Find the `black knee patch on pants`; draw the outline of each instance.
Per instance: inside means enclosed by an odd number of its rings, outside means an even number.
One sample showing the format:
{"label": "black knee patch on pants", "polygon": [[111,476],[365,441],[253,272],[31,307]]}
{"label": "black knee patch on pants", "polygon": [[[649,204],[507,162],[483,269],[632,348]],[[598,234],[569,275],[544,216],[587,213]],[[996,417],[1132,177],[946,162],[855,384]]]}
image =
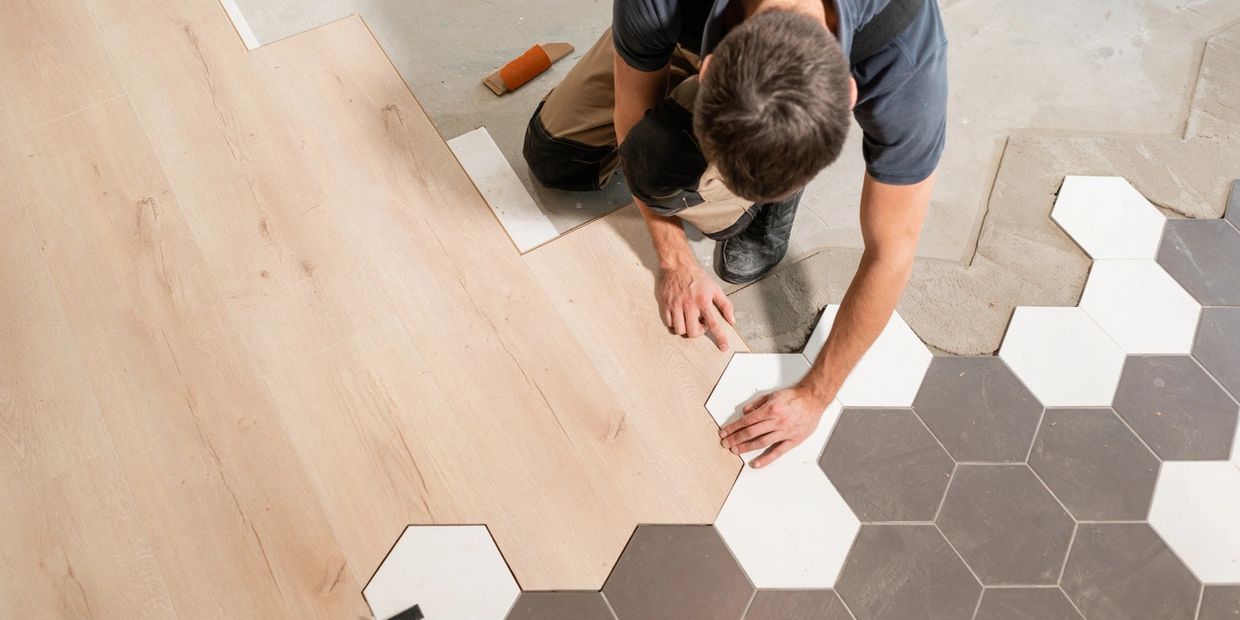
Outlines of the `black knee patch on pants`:
{"label": "black knee patch on pants", "polygon": [[523,156],[533,176],[544,186],[556,189],[572,191],[589,191],[601,189],[606,180],[601,178],[602,172],[612,166],[617,156],[615,149],[609,146],[593,146],[553,136],[547,131],[539,116],[544,103],[540,103],[530,120],[524,137]]}

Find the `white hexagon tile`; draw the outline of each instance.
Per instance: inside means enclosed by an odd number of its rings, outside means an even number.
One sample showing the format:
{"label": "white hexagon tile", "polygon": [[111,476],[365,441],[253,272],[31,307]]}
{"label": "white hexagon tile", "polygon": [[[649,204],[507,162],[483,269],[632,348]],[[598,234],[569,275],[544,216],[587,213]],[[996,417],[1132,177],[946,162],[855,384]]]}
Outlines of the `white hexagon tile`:
{"label": "white hexagon tile", "polygon": [[[842,410],[838,402],[829,405],[812,436],[763,469],[743,468],[714,525],[754,585],[760,588],[823,588],[832,586],[861,524],[816,463]],[[794,384],[808,372],[811,364],[800,354],[747,354],[739,353],[734,355],[705,405],[720,427],[741,417],[743,406],[757,397]],[[753,451],[742,455],[746,464],[763,451]]]}
{"label": "white hexagon tile", "polygon": [[1228,461],[1205,461],[1201,462],[1171,462],[1164,464],[1154,496],[1149,516],[1150,524],[1203,583],[1240,583],[1240,469]]}
{"label": "white hexagon tile", "polygon": [[[872,346],[862,357],[839,391],[838,399],[843,406],[907,407],[911,405],[929,366],[933,355],[897,312],[893,313],[886,326]],[[841,306],[832,304],[825,308],[803,351],[806,358],[813,362],[824,345]]]}
{"label": "white hexagon tile", "polygon": [[[738,353],[733,355],[705,406],[720,428],[740,418],[745,405],[762,396],[783,388],[792,386],[809,372],[810,365],[801,354],[770,354]],[[817,429],[813,434],[799,445],[781,456],[780,461],[813,462],[817,460],[839,415],[840,407],[838,403],[832,403],[823,414]],[[756,450],[741,455],[746,464],[761,455],[764,451]]]}
{"label": "white hexagon tile", "polygon": [[1192,349],[1201,307],[1166,271],[1153,260],[1098,260],[1093,263],[1079,306],[1128,354],[1188,354]]}
{"label": "white hexagon tile", "polygon": [[1113,399],[1125,358],[1124,351],[1080,307],[1017,307],[999,351],[1000,356],[1038,399],[1047,407],[1074,407],[1109,406]]}
{"label": "white hexagon tile", "polygon": [[463,620],[495,620],[506,615],[519,594],[518,586],[485,525],[411,525],[406,528],[362,592],[377,619],[388,619],[417,605],[421,613],[428,618],[455,618]]}
{"label": "white hexagon tile", "polygon": [[760,469],[744,467],[715,522],[715,526],[755,586],[759,588],[828,588],[834,584],[861,523],[817,464],[782,460]]}
{"label": "white hexagon tile", "polygon": [[1166,219],[1154,206],[1122,177],[1068,176],[1063,182],[1052,210],[1051,217],[1092,259],[1152,259],[1156,256]]}

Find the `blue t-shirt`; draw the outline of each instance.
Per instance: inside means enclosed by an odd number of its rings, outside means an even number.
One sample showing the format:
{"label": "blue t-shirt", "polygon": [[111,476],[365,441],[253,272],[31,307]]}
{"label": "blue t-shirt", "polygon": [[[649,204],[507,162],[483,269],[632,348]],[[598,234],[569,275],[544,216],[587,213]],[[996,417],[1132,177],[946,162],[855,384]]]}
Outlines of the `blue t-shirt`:
{"label": "blue t-shirt", "polygon": [[[864,134],[863,154],[869,174],[881,182],[899,185],[912,184],[927,178],[937,167],[945,141],[947,95],[946,38],[936,0],[925,0],[917,18],[885,48],[851,68],[858,87],[858,100],[853,113]],[[614,0],[613,41],[618,54],[632,67],[646,72],[660,69],[668,63],[678,45],[703,56],[712,52],[723,34],[723,16],[729,0]],[[837,17],[837,39],[847,57],[855,34],[886,6],[890,0],[833,0]]]}

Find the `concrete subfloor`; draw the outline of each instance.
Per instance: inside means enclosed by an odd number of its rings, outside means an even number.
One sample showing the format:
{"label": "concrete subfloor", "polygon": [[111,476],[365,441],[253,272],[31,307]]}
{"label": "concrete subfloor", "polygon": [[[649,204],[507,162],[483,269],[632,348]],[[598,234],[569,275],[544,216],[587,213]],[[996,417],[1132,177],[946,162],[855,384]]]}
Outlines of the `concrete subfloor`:
{"label": "concrete subfloor", "polygon": [[[1219,216],[1225,187],[1210,183],[1235,173],[1228,137],[1229,100],[1217,95],[1191,119],[1195,96],[1228,88],[1220,74],[1208,89],[1196,84],[1206,39],[1240,18],[1240,4],[1230,0],[1107,0],[1091,3],[1016,1],[940,0],[950,43],[948,144],[919,252],[923,259],[901,309],[921,337],[940,350],[961,353],[993,352],[1013,304],[1071,305],[1080,292],[1079,278],[1064,277],[1056,262],[1039,263],[1036,255],[1019,257],[1028,265],[1018,270],[987,267],[994,257],[975,256],[986,228],[1000,162],[1022,162],[1021,148],[1043,153],[1025,163],[1007,163],[1009,183],[1032,183],[1028,175],[1046,175],[1046,161],[1061,174],[1123,173],[1154,202],[1190,216]],[[547,191],[531,181],[518,153],[526,120],[539,99],[565,73],[610,22],[611,2],[595,0],[565,11],[562,4],[538,0],[500,6],[479,0],[427,4],[379,0],[236,0],[242,15],[260,43],[268,43],[356,12],[362,15],[446,139],[484,125],[558,230],[564,231],[628,202],[623,182],[595,195]],[[742,333],[756,350],[791,350],[800,346],[818,309],[845,289],[861,243],[857,214],[861,174],[860,132],[854,129],[850,146],[839,162],[822,173],[805,192],[788,263],[770,279],[733,294],[743,320]],[[480,78],[533,43],[557,40],[572,42],[578,51],[519,91],[498,99],[480,83]],[[1212,144],[1178,147],[1184,136],[1205,136]],[[710,243],[695,243],[701,258],[709,257]],[[1048,209],[1057,180],[1045,189]]]}

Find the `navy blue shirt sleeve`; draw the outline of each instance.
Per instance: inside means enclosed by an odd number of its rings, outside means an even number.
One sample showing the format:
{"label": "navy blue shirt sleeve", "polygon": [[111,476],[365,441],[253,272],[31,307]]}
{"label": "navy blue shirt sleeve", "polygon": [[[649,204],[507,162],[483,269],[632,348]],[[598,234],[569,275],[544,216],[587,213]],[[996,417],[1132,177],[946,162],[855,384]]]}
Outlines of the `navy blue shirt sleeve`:
{"label": "navy blue shirt sleeve", "polygon": [[947,100],[947,58],[946,39],[936,10],[923,10],[923,16],[889,46],[853,69],[861,97],[854,109],[854,116],[863,131],[863,153],[868,173],[879,182],[896,185],[915,184],[929,177],[937,167],[945,144]]}
{"label": "navy blue shirt sleeve", "polygon": [[677,0],[614,0],[612,36],[615,49],[622,59],[632,67],[642,71],[655,71],[667,65],[675,51],[681,27],[681,18]]}

